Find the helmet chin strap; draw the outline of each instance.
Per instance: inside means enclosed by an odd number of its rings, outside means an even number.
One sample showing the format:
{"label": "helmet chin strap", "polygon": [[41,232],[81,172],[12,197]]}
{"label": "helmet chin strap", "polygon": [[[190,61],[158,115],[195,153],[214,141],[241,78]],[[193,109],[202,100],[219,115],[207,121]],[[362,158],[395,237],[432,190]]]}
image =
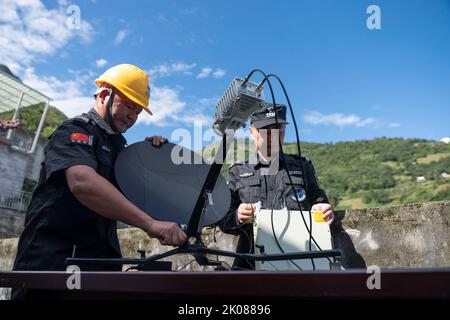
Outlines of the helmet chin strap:
{"label": "helmet chin strap", "polygon": [[114,132],[119,132],[115,126],[112,117],[112,107],[115,95],[114,89],[113,91],[111,88],[107,108],[107,112],[108,122],[111,128]]}

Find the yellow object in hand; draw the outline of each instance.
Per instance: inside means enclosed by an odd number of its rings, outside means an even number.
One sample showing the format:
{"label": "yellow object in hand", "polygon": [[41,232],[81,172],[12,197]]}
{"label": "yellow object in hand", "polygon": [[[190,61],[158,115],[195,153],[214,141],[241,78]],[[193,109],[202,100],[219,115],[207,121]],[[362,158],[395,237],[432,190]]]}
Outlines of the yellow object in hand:
{"label": "yellow object in hand", "polygon": [[326,220],[322,217],[324,213],[320,211],[317,211],[313,212],[314,223],[315,222],[326,222]]}

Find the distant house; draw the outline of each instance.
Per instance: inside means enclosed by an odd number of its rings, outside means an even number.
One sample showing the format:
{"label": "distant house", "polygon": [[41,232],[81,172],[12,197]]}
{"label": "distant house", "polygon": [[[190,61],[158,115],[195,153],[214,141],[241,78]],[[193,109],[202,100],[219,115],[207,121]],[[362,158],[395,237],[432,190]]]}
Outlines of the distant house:
{"label": "distant house", "polygon": [[419,176],[417,177],[416,178],[416,182],[420,183],[421,182],[425,182],[426,180],[427,179],[423,176]]}
{"label": "distant house", "polygon": [[445,137],[440,140],[440,141],[444,143],[449,144],[450,142],[450,137]]}
{"label": "distant house", "polygon": [[441,172],[441,177],[445,179],[446,179],[450,178],[450,174],[446,173],[448,172],[443,172],[442,174]]}

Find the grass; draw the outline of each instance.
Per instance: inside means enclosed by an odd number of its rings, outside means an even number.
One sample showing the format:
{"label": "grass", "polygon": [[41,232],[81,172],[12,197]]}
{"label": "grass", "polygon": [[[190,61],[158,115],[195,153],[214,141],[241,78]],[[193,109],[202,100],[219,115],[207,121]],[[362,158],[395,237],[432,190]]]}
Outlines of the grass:
{"label": "grass", "polygon": [[349,199],[344,199],[338,202],[337,208],[342,210],[349,209],[358,209],[365,208],[368,206],[359,198],[353,198]]}
{"label": "grass", "polygon": [[438,161],[444,158],[449,157],[450,157],[450,152],[445,152],[447,153],[439,153],[427,155],[426,157],[421,158],[417,159],[417,162],[420,164],[428,164],[434,161]]}
{"label": "grass", "polygon": [[383,162],[383,164],[393,169],[400,169],[400,164],[398,162],[392,161],[387,161]]}

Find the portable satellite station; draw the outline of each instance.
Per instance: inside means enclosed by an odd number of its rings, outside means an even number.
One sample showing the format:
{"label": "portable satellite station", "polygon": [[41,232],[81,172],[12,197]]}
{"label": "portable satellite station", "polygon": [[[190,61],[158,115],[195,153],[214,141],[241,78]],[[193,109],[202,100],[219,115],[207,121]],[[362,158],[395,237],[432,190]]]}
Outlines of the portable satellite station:
{"label": "portable satellite station", "polygon": [[[183,227],[190,241],[176,248],[163,253],[147,257],[141,254],[141,258],[96,259],[92,258],[73,257],[65,259],[67,265],[105,264],[114,265],[136,265],[135,270],[155,270],[156,263],[163,258],[178,254],[192,254],[200,265],[210,265],[220,267],[222,263],[208,258],[207,254],[232,257],[238,257],[257,262],[257,268],[270,270],[269,262],[273,269],[290,270],[299,260],[306,269],[311,269],[305,259],[314,259],[321,268],[325,268],[325,261],[342,255],[339,250],[331,250],[328,225],[324,223],[322,228],[314,225],[314,238],[323,238],[320,251],[306,250],[309,245],[305,244],[305,233],[301,232],[300,242],[297,233],[301,226],[295,216],[296,211],[284,212],[277,212],[275,222],[276,232],[281,234],[282,243],[288,251],[275,249],[267,227],[276,215],[270,210],[259,210],[257,217],[257,225],[256,240],[259,247],[269,249],[258,253],[238,253],[209,248],[204,245],[202,239],[202,228],[216,223],[227,213],[231,201],[230,192],[220,172],[228,150],[234,139],[235,130],[244,126],[251,114],[260,108],[263,101],[262,85],[267,80],[273,97],[273,93],[267,76],[262,71],[254,69],[245,79],[234,78],[222,98],[218,101],[213,119],[213,129],[223,139],[212,164],[175,164],[172,160],[173,151],[182,152],[188,158],[193,159],[199,155],[186,148],[168,143],[156,149],[149,146],[150,142],[140,142],[129,146],[119,154],[115,167],[116,178],[121,190],[130,201],[145,212],[150,212],[155,219],[178,222]],[[254,71],[260,71],[266,77],[259,84],[249,81]],[[297,221],[286,229],[286,220]],[[183,195],[183,202],[179,200],[179,195]]]}
{"label": "portable satellite station", "polygon": [[[309,250],[309,245],[310,237],[309,232],[305,226],[304,221],[307,222],[308,229],[312,230],[309,221],[309,211],[296,211],[285,208],[280,210],[260,209],[260,202],[256,206],[253,227],[255,253],[265,254],[266,253],[285,253],[304,252]],[[304,259],[272,261],[257,261],[255,264],[256,270],[330,270],[330,263],[327,258],[314,258],[312,259]],[[314,212],[311,220],[313,225],[312,231],[312,235],[322,250],[331,250],[332,248],[330,228],[326,222],[321,218],[322,212]],[[312,252],[320,250],[312,243]],[[304,219],[300,218],[302,213]]]}

